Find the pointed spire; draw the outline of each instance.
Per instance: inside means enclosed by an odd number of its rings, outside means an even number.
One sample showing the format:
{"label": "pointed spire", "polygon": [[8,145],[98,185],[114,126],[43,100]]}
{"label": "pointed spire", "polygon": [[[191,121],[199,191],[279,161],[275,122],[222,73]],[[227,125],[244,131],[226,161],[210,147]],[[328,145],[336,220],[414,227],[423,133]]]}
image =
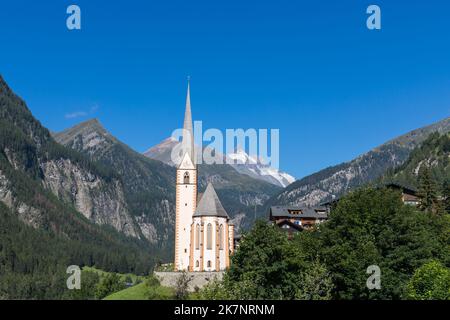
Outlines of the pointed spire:
{"label": "pointed spire", "polygon": [[[194,151],[194,140],[191,109],[190,96],[190,77],[188,77],[187,95],[186,100],[186,106],[185,111],[184,124],[183,128],[185,131],[183,135],[183,144],[189,144],[184,146],[185,150],[190,153],[189,154],[192,160],[195,164]],[[188,136],[185,135],[187,134]]]}

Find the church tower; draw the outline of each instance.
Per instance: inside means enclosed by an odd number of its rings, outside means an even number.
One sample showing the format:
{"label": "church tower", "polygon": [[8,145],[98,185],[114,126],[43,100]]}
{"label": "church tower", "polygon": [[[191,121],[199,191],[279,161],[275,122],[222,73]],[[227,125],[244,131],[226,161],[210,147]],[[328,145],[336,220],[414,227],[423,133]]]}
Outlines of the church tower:
{"label": "church tower", "polygon": [[183,154],[181,162],[178,165],[176,175],[176,214],[175,237],[175,256],[174,267],[175,271],[179,271],[188,270],[190,263],[190,251],[192,218],[197,206],[197,168],[195,162],[194,138],[193,131],[191,110],[190,97],[190,86],[188,82],[184,123],[182,141]]}

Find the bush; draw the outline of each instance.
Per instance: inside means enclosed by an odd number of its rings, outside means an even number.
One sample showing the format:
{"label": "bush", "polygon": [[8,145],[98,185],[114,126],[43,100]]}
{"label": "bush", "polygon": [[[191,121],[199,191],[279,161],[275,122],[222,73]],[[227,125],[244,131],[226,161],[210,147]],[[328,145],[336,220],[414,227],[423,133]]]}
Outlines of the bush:
{"label": "bush", "polygon": [[450,270],[437,261],[432,261],[423,265],[423,266],[416,270],[413,276],[410,280],[407,286],[407,299],[416,300],[450,300]]}
{"label": "bush", "polygon": [[107,296],[111,294],[122,290],[126,288],[126,286],[119,275],[114,273],[110,274],[108,274],[102,278],[101,279],[96,288],[96,298],[98,299],[102,299]]}
{"label": "bush", "polygon": [[183,271],[178,278],[176,283],[175,294],[175,298],[178,300],[186,300],[189,294],[188,290],[191,279],[187,273]]}
{"label": "bush", "polygon": [[175,294],[173,289],[171,288],[161,286],[159,281],[156,277],[152,275],[146,281],[147,295],[147,299],[152,300],[170,300],[175,298]]}

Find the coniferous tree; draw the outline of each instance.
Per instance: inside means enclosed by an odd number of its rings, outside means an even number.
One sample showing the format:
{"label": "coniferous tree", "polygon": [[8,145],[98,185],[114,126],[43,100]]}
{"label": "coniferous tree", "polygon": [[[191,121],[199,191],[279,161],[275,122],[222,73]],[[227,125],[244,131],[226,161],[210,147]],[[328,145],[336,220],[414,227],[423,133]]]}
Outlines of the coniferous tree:
{"label": "coniferous tree", "polygon": [[418,193],[421,200],[420,209],[429,211],[436,212],[438,205],[438,194],[436,184],[432,176],[430,168],[426,165],[420,169],[418,177],[419,183],[419,189]]}
{"label": "coniferous tree", "polygon": [[443,195],[442,193],[443,199],[443,206],[446,213],[450,213],[450,182],[448,181],[447,180],[444,184],[443,189]]}

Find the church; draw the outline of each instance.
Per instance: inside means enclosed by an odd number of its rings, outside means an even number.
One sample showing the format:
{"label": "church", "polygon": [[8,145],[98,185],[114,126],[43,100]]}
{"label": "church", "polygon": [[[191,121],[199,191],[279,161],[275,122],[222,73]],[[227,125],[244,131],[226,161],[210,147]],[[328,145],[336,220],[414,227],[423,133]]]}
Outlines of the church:
{"label": "church", "polygon": [[183,154],[176,170],[176,213],[175,236],[175,251],[174,270],[195,272],[208,271],[221,271],[227,269],[230,263],[230,255],[234,249],[234,228],[226,211],[222,205],[212,183],[208,184],[203,194],[198,194],[198,173],[194,142],[190,97],[190,86],[188,82],[182,141]]}

